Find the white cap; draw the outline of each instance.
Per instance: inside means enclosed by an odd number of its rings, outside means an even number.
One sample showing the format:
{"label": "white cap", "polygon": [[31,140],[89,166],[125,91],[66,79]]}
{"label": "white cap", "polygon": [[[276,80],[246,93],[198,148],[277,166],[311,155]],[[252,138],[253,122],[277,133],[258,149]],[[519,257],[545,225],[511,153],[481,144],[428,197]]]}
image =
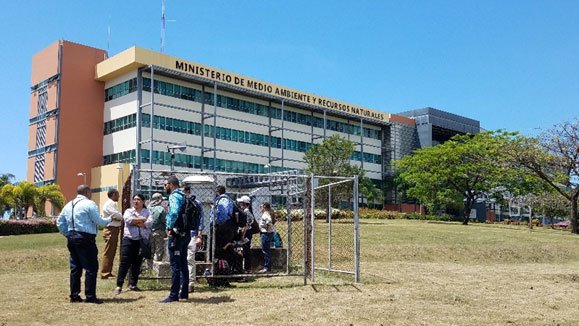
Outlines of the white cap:
{"label": "white cap", "polygon": [[245,195],[238,198],[237,197],[237,202],[242,202],[248,204],[252,203],[251,202],[251,200],[249,196]]}

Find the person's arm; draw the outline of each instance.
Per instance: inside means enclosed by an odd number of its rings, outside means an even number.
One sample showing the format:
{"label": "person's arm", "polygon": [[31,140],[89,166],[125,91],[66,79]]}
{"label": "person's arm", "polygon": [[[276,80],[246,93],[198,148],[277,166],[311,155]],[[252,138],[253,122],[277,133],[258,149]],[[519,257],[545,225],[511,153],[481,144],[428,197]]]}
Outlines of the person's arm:
{"label": "person's arm", "polygon": [[180,199],[178,194],[174,192],[169,197],[169,207],[166,220],[166,226],[167,230],[172,230],[174,226],[174,224],[177,219],[179,212],[180,202],[179,198]]}
{"label": "person's arm", "polygon": [[123,219],[123,216],[118,209],[117,205],[113,202],[112,201],[104,208],[103,213],[103,215],[107,215],[111,217],[113,219],[111,220],[120,221]]}
{"label": "person's arm", "polygon": [[68,233],[68,222],[66,218],[67,213],[68,215],[67,207],[65,207],[61,212],[57,220],[57,227],[60,233],[66,236]]}
{"label": "person's arm", "polygon": [[200,216],[198,230],[197,234],[200,236],[202,235],[204,227],[204,214],[203,205],[199,202],[197,202],[199,210]]}
{"label": "person's arm", "polygon": [[105,226],[113,220],[110,218],[102,218],[99,213],[98,207],[95,202],[90,201],[88,205],[88,212],[90,220],[91,220],[96,224],[103,226]]}
{"label": "person's arm", "polygon": [[145,209],[146,213],[147,213],[145,218],[144,225],[146,228],[151,229],[152,223],[153,225],[153,220],[151,212],[147,209]]}

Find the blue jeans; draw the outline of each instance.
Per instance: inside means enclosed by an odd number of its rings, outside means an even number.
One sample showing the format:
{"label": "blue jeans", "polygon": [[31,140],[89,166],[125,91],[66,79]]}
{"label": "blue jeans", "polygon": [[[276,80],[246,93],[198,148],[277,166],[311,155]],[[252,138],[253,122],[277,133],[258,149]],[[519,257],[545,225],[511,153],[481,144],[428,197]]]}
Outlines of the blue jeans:
{"label": "blue jeans", "polygon": [[86,270],[85,279],[85,291],[86,299],[89,301],[96,299],[96,281],[98,270],[98,251],[94,235],[86,233],[78,232],[76,238],[68,237],[67,240],[67,247],[70,253],[70,258],[69,262],[70,266],[70,298],[73,299],[79,297],[81,289],[81,280],[83,269]]}
{"label": "blue jeans", "polygon": [[189,276],[187,256],[188,245],[191,239],[191,235],[188,231],[185,236],[173,235],[168,238],[168,247],[171,272],[171,278],[172,282],[169,297],[175,300],[188,298],[188,292]]}
{"label": "blue jeans", "polygon": [[264,268],[270,271],[271,269],[272,262],[271,261],[271,245],[272,247],[274,233],[272,232],[268,232],[270,233],[261,233],[261,241],[262,251],[264,255]]}

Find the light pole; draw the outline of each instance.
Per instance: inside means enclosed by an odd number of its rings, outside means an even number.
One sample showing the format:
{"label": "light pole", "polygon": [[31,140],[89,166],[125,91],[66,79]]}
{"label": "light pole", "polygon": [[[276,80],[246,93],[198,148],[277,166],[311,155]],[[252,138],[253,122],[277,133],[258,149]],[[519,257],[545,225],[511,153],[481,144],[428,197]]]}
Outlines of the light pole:
{"label": "light pole", "polygon": [[119,175],[120,173],[120,181],[118,189],[122,194],[124,183],[123,167],[121,164],[117,164],[116,168],[118,172]]}
{"label": "light pole", "polygon": [[80,172],[76,174],[78,175],[76,176],[82,176],[83,178],[83,184],[86,185],[86,173],[82,172]]}
{"label": "light pole", "polygon": [[268,174],[271,174],[271,163],[268,163],[264,165],[264,168],[268,169]]}
{"label": "light pole", "polygon": [[187,147],[186,144],[181,145],[167,146],[167,150],[170,154],[170,170],[173,171],[174,169],[174,162],[175,150],[178,150],[182,152],[186,150]]}

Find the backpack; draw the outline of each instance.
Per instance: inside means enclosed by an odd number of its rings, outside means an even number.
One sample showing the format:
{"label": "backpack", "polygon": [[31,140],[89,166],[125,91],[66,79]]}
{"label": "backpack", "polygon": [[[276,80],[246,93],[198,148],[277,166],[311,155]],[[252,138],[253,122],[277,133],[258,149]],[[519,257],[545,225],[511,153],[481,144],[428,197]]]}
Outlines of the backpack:
{"label": "backpack", "polygon": [[[218,275],[222,276],[231,274],[231,270],[228,262],[224,259],[219,259],[214,262],[214,275]],[[230,286],[228,278],[217,278],[206,275],[207,281],[209,286],[216,287],[226,287]]]}
{"label": "backpack", "polygon": [[200,213],[201,211],[196,201],[196,197],[192,195],[190,196],[183,195],[183,199],[180,207],[178,216],[175,222],[174,227],[181,233],[186,233],[199,228],[200,220]]}

